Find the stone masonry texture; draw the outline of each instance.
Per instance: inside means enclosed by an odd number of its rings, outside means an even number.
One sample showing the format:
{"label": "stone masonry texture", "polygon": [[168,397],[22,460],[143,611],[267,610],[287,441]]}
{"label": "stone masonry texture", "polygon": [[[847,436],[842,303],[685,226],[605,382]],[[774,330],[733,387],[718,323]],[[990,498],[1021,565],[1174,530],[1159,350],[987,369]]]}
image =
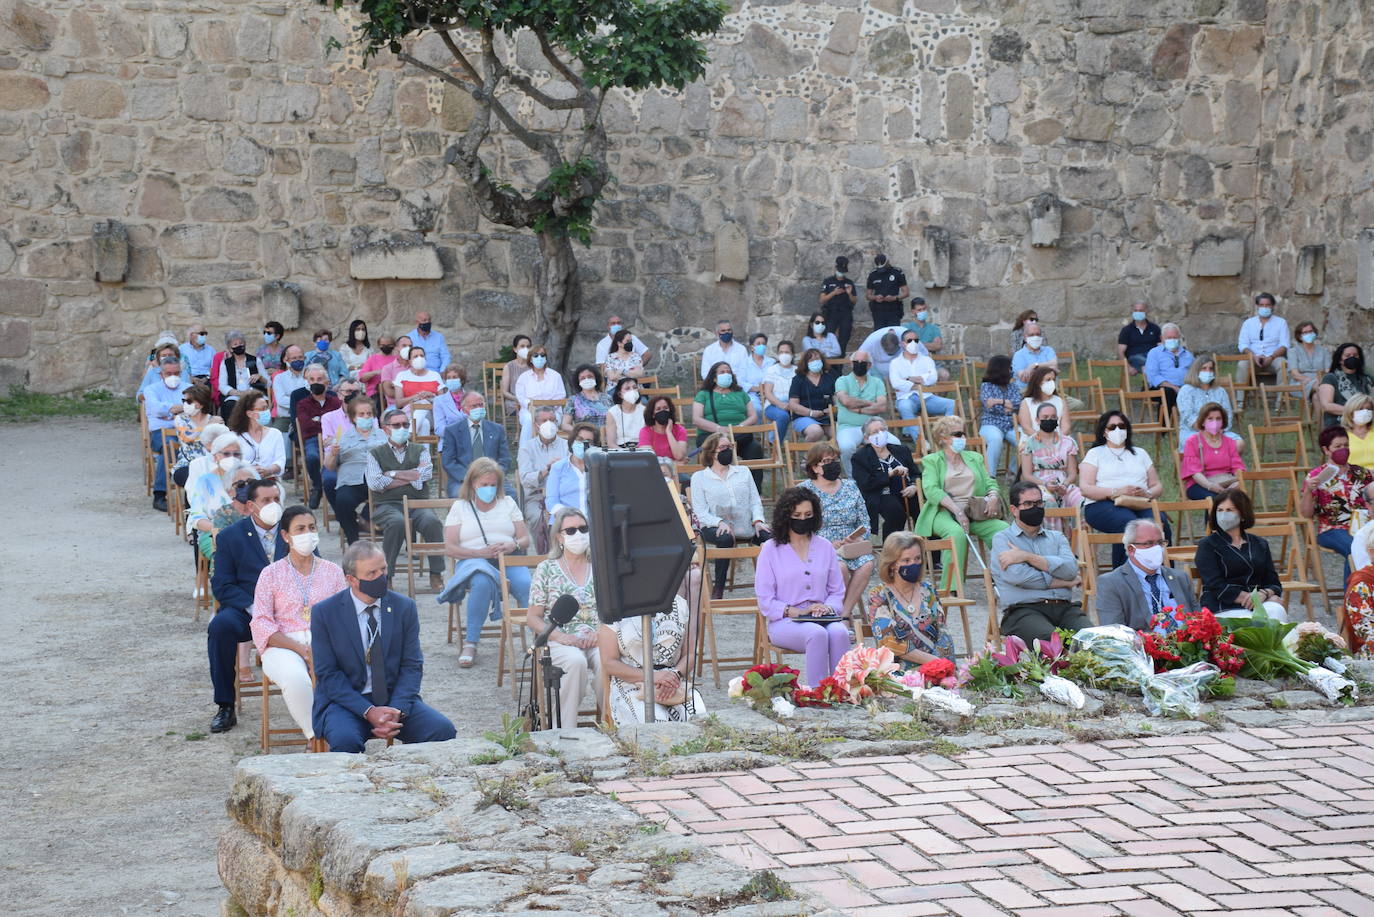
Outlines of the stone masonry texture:
{"label": "stone masonry texture", "polygon": [[[1374,289],[1374,259],[1360,257],[1360,234],[1374,225],[1369,158],[1374,149],[1374,14],[1366,4],[1317,0],[1104,0],[813,0],[780,3],[734,0],[705,78],[685,91],[611,97],[605,109],[617,182],[598,210],[594,244],[580,251],[587,303],[573,358],[587,358],[611,311],[626,313],[673,373],[702,347],[716,317],[794,340],[836,255],[845,253],[861,279],[881,249],[923,290],[924,240],[949,234],[948,284],[926,292],[953,348],[983,358],[1004,348],[1010,320],[1024,308],[1037,308],[1055,347],[1106,356],[1129,301],[1142,295],[1184,326],[1194,349],[1230,348],[1254,290],[1274,290],[1290,320],[1314,317],[1328,342],[1368,339],[1373,322],[1356,289]],[[362,317],[377,331],[402,331],[425,308],[470,365],[487,358],[516,331],[530,329],[538,258],[533,236],[486,223],[443,157],[469,109],[461,95],[385,56],[362,69],[356,49],[327,52],[327,39],[349,40],[349,23],[309,0],[127,1],[0,0],[0,380],[57,392],[100,386],[129,391],[156,331],[204,320],[218,345],[226,329],[261,330],[264,283],[300,286],[300,337]],[[353,248],[377,242],[432,245],[443,271],[440,279],[358,279],[349,272]],[[718,279],[716,233],[728,222],[744,230],[747,279]],[[115,221],[128,232],[124,276],[102,270],[92,230]],[[1061,202],[1061,228],[1053,245],[1031,246],[1032,203],[1048,192]],[[498,142],[490,154],[496,172],[527,188],[539,176],[522,150]],[[549,79],[536,47],[516,41],[515,59],[541,82]],[[1320,279],[1299,258],[1323,245]],[[442,63],[443,48],[422,40],[416,53]],[[559,120],[530,112],[540,130],[557,130]]]}

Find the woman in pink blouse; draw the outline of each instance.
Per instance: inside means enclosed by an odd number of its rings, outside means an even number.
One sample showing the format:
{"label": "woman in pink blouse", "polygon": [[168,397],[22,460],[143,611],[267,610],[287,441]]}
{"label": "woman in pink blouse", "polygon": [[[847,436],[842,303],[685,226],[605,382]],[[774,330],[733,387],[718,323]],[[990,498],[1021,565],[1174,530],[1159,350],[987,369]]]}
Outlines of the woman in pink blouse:
{"label": "woman in pink blouse", "polygon": [[1239,454],[1236,441],[1225,435],[1228,424],[1227,412],[1222,405],[1212,402],[1203,406],[1198,412],[1195,428],[1198,432],[1188,438],[1180,456],[1180,475],[1189,500],[1208,499],[1233,487],[1238,483],[1238,474],[1246,468]]}
{"label": "woman in pink blouse", "polygon": [[340,566],[314,555],[319,540],[313,515],[305,507],[297,505],[285,510],[278,524],[290,549],[288,555],[264,568],[257,581],[252,612],[251,633],[260,655],[263,672],[280,688],[291,716],[309,740],[314,737],[312,722],[313,687],[311,673],[311,610],[313,605],[346,589],[347,585]]}
{"label": "woman in pink blouse", "polygon": [[[769,640],[776,647],[806,653],[803,682],[812,687],[833,673],[836,665],[850,646],[849,630],[838,613],[844,602],[845,587],[834,546],[816,533],[821,524],[821,505],[815,492],[793,486],[779,495],[773,516],[772,536],[762,547],[757,561],[755,586],[760,612],[766,618]],[[800,617],[834,618],[824,623],[794,620]]]}

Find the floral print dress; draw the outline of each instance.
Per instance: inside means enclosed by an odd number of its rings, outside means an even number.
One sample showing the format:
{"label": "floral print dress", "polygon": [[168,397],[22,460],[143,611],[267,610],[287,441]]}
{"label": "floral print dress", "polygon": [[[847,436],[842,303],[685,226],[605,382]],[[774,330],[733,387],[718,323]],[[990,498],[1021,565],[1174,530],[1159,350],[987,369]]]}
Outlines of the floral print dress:
{"label": "floral print dress", "polygon": [[1367,567],[1351,577],[1345,600],[1345,635],[1349,650],[1354,657],[1362,659],[1374,659],[1374,575],[1369,574]]}
{"label": "floral print dress", "polygon": [[941,604],[934,583],[925,580],[921,585],[921,597],[919,609],[908,609],[889,586],[881,583],[868,591],[865,604],[868,620],[875,639],[880,643],[888,636],[896,642],[908,644],[908,651],[916,650],[954,661],[957,653],[952,637],[946,630],[947,613]]}
{"label": "floral print dress", "polygon": [[[1020,453],[1031,457],[1033,474],[1044,484],[1054,486],[1064,486],[1067,480],[1067,458],[1078,454],[1078,445],[1071,437],[1060,434],[1052,445],[1046,445],[1038,436],[1028,437],[1021,444]],[[1047,507],[1077,507],[1082,503],[1083,497],[1077,485],[1068,485],[1063,494],[1059,496],[1047,491],[1042,492]],[[1063,519],[1047,519],[1044,524],[1045,528],[1063,533]]]}
{"label": "floral print dress", "polygon": [[[837,493],[827,494],[810,479],[798,485],[817,494],[821,504],[822,527],[817,534],[836,545],[860,526],[868,527],[870,520],[868,510],[856,483],[851,479],[842,479]],[[875,562],[874,553],[868,553],[856,558],[839,558],[840,562],[851,571],[855,571],[865,564]]]}
{"label": "floral print dress", "polygon": [[[1369,484],[1374,482],[1374,473],[1359,465],[1347,465],[1345,472],[1322,484],[1315,484],[1313,488],[1314,516],[1317,520],[1319,534],[1334,529],[1354,532],[1360,525],[1352,525],[1352,510],[1360,514],[1360,524],[1367,520],[1370,508],[1364,494]],[[1324,466],[1319,466],[1308,473],[1311,479],[1319,474]]]}

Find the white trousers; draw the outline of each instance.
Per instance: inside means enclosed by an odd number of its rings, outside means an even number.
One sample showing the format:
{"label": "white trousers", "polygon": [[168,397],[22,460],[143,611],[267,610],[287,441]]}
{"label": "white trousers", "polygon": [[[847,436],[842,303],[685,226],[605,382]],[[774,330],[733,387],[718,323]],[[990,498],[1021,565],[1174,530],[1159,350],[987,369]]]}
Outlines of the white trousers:
{"label": "white trousers", "polygon": [[[1287,623],[1288,619],[1285,607],[1278,602],[1268,601],[1263,603],[1264,609],[1269,618],[1281,623]],[[1215,618],[1250,618],[1254,614],[1251,608],[1235,608],[1216,613]]]}
{"label": "white trousers", "polygon": [[579,709],[590,683],[596,686],[599,698],[599,671],[600,667],[599,650],[596,646],[585,650],[569,645],[551,642],[549,646],[551,662],[563,671],[560,685],[559,700],[562,728],[572,728],[576,726]]}
{"label": "white trousers", "polygon": [[[293,650],[272,646],[261,653],[261,666],[268,678],[280,688],[290,715],[308,739],[314,737],[312,721],[313,688],[308,667],[304,659]],[[311,644],[311,631],[305,630],[284,634],[289,638],[306,645]]]}

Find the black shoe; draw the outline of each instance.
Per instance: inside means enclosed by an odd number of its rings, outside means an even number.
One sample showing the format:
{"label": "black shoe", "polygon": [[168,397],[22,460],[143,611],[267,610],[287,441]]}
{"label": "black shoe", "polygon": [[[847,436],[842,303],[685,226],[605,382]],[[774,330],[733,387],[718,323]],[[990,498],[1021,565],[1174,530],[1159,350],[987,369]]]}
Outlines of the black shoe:
{"label": "black shoe", "polygon": [[312,491],[309,502],[309,508],[313,510],[318,509],[321,501],[320,495],[319,491]]}
{"label": "black shoe", "polygon": [[211,733],[222,733],[231,729],[236,725],[237,719],[234,706],[230,705],[221,705],[217,713],[212,720],[210,728]]}
{"label": "black shoe", "polygon": [[155,492],[153,499],[153,507],[156,512],[165,513],[168,511],[168,505],[165,493],[161,492]]}

